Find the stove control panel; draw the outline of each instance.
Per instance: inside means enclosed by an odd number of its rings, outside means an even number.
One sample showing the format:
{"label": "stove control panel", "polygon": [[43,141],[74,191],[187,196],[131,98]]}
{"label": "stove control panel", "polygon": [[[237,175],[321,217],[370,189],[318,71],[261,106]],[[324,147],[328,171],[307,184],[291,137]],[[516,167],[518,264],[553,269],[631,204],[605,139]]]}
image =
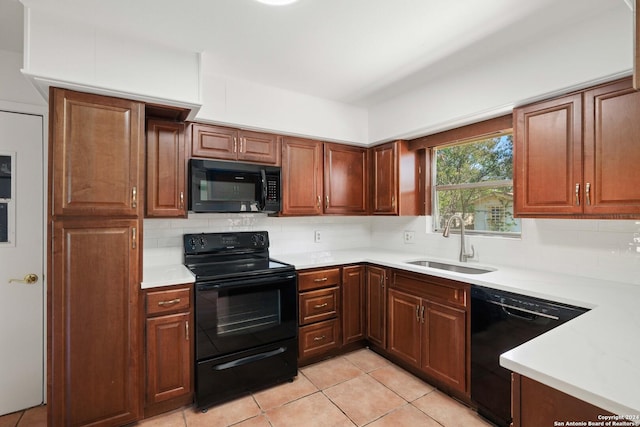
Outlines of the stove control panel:
{"label": "stove control panel", "polygon": [[244,251],[256,251],[267,250],[269,247],[269,239],[267,231],[258,231],[256,232],[238,232],[216,233],[186,234],[183,236],[184,248],[185,254],[211,254],[223,252]]}

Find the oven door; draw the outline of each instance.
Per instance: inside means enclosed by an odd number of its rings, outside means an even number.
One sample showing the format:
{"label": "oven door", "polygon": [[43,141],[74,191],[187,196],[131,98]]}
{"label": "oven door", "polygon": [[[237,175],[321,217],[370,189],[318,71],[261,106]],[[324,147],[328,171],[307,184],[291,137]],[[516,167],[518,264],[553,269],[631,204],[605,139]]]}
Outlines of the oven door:
{"label": "oven door", "polygon": [[201,361],[288,339],[297,337],[297,289],[295,272],[275,273],[260,276],[196,283],[196,360]]}

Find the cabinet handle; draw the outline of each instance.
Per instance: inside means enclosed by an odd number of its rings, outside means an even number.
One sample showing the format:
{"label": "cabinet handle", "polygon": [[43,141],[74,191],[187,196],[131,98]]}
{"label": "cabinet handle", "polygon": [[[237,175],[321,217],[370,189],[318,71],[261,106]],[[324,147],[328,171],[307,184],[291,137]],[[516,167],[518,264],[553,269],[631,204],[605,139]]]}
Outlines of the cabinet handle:
{"label": "cabinet handle", "polygon": [[321,341],[325,339],[326,337],[325,335],[321,335],[323,336],[315,337],[312,339],[315,341]]}
{"label": "cabinet handle", "polygon": [[580,205],[579,193],[580,189],[580,184],[578,183],[576,183],[575,188],[575,205],[578,206]]}
{"label": "cabinet handle", "polygon": [[236,153],[237,153],[237,139],[235,136],[233,139],[233,152]]}
{"label": "cabinet handle", "polygon": [[137,208],[137,188],[135,185],[132,189],[132,202],[131,204],[132,208]]}
{"label": "cabinet handle", "polygon": [[586,205],[591,205],[590,198],[590,183],[587,182],[586,185],[585,189],[586,201]]}
{"label": "cabinet handle", "polygon": [[132,230],[132,249],[136,249],[137,245],[137,231],[136,227],[133,227]]}
{"label": "cabinet handle", "polygon": [[[244,152],[243,148],[243,144],[244,145],[246,150],[246,138],[240,138],[239,145],[239,152],[242,153]],[[243,143],[244,141],[244,144]]]}
{"label": "cabinet handle", "polygon": [[164,301],[162,301],[158,302],[158,305],[161,306],[166,306],[176,304],[180,302],[182,300],[179,298],[175,298],[175,299]]}
{"label": "cabinet handle", "polygon": [[424,323],[425,319],[424,320],[424,315],[425,307],[423,306],[422,305],[420,315],[421,319],[421,323]]}
{"label": "cabinet handle", "polygon": [[326,199],[326,209],[330,208],[329,207],[329,197],[327,194]]}
{"label": "cabinet handle", "polygon": [[315,280],[313,281],[318,283],[320,282],[324,282],[328,280],[328,278],[326,277],[322,278],[313,279]]}
{"label": "cabinet handle", "polygon": [[317,207],[320,208],[321,208],[321,197],[319,194],[317,197]]}
{"label": "cabinet handle", "polygon": [[189,341],[189,320],[185,321],[185,333],[186,341]]}
{"label": "cabinet handle", "polygon": [[395,209],[396,207],[395,197],[393,194],[391,198],[392,205],[392,209]]}
{"label": "cabinet handle", "polygon": [[420,306],[418,305],[416,305],[416,320],[419,324],[420,320],[419,313]]}
{"label": "cabinet handle", "polygon": [[179,198],[180,200],[180,209],[184,209],[184,192],[182,191],[181,190]]}
{"label": "cabinet handle", "polygon": [[320,304],[314,305],[315,310],[316,309],[318,309],[328,306],[328,303],[322,303],[324,304]]}

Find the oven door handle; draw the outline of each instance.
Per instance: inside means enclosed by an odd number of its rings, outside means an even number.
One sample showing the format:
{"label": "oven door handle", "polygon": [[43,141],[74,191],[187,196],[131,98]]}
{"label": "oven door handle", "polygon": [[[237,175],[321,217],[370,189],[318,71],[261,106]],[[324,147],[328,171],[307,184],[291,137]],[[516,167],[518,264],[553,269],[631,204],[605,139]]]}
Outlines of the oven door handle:
{"label": "oven door handle", "polygon": [[287,347],[278,347],[280,348],[271,351],[250,356],[239,359],[212,367],[213,370],[220,371],[233,368],[265,359],[276,356],[283,353],[287,350]]}
{"label": "oven door handle", "polygon": [[295,279],[295,273],[285,273],[287,274],[271,275],[267,277],[255,278],[248,277],[223,281],[206,283],[197,283],[197,290],[215,290],[241,286],[244,285],[244,287],[251,286],[256,286],[267,285],[289,280]]}

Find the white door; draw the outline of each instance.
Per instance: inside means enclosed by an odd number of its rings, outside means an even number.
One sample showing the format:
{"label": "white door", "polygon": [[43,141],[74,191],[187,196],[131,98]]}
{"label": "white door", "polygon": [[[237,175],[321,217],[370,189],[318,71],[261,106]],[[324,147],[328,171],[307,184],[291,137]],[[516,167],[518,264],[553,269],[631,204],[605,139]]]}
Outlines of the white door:
{"label": "white door", "polygon": [[[43,154],[43,116],[0,111],[0,415],[39,405],[44,401],[44,286],[43,281],[44,265],[43,260],[44,222],[43,175],[44,171]],[[36,275],[37,279],[33,284],[34,277],[28,275]]]}

